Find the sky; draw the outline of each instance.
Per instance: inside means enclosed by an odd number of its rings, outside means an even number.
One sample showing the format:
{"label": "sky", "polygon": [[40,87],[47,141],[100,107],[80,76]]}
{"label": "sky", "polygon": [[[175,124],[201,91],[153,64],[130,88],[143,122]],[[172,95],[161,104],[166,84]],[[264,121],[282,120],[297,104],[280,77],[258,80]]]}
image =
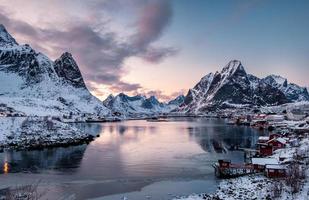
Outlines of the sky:
{"label": "sky", "polygon": [[101,99],[106,98],[110,93],[115,94],[122,92],[131,95],[139,94],[148,95],[155,95],[163,101],[171,99],[180,94],[185,94],[205,75],[211,72],[220,71],[230,60],[237,59],[241,61],[247,72],[262,78],[270,74],[278,74],[299,85],[309,87],[309,81],[309,0],[216,0],[92,0],[0,0],[0,21],[20,44],[29,44],[36,50],[45,54],[55,61],[62,53],[67,51],[71,53],[78,64],[88,88],[92,93]]}

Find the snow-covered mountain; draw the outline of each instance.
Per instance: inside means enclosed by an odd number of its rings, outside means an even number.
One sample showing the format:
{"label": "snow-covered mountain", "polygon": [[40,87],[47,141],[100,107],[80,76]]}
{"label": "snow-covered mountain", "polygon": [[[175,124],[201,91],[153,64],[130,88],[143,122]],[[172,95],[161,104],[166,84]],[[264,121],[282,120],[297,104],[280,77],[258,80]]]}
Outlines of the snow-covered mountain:
{"label": "snow-covered mountain", "polygon": [[154,96],[152,96],[148,98],[144,96],[140,95],[132,96],[132,97],[122,93],[119,94],[115,96],[111,95],[109,95],[103,102],[103,103],[107,108],[111,109],[113,113],[117,113],[122,115],[125,117],[149,116],[170,112],[171,110],[177,108],[181,103],[182,105],[184,97],[180,96],[173,100],[167,103],[163,103],[158,101],[158,99]]}
{"label": "snow-covered mountain", "polygon": [[179,95],[179,96],[172,100],[167,103],[168,107],[169,105],[172,110],[179,107],[180,106],[184,103],[185,97],[184,95]]}
{"label": "snow-covered mountain", "polygon": [[203,77],[194,88],[190,89],[184,100],[184,104],[175,111],[194,113],[197,113],[219,109],[233,107],[238,107],[258,105],[265,106],[278,105],[290,102],[308,100],[308,93],[306,89],[296,85],[297,84],[288,84],[286,80],[280,77],[271,76],[261,79],[250,74],[247,74],[241,62],[237,60],[232,60],[223,68],[221,72],[210,73]]}
{"label": "snow-covered mountain", "polygon": [[86,87],[78,67],[71,54],[65,53],[55,61],[50,60],[48,57],[41,53],[37,52],[28,45],[19,45],[11,35],[7,31],[3,25],[0,25],[0,78],[1,82],[0,91],[0,103],[28,115],[60,115],[70,113],[88,113],[102,116],[106,116],[110,114],[110,110],[105,107],[100,100],[93,96]]}
{"label": "snow-covered mountain", "polygon": [[283,92],[288,99],[292,102],[305,101],[309,101],[309,95],[306,87],[301,87],[293,83],[288,83],[288,81],[287,79],[277,75],[269,75],[263,79],[265,82],[277,88]]}

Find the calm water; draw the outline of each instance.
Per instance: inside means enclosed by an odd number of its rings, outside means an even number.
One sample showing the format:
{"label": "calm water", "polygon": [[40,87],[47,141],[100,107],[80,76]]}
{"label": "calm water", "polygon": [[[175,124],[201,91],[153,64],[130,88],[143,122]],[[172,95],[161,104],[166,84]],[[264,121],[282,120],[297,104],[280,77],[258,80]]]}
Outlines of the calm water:
{"label": "calm water", "polygon": [[[0,173],[0,190],[19,184],[27,184],[39,182],[40,190],[44,191],[49,199],[55,199],[71,197],[78,199],[122,199],[125,195],[129,199],[169,199],[177,195],[188,195],[188,194],[214,191],[219,181],[214,177],[212,165],[217,159],[228,158],[235,162],[243,162],[243,152],[232,150],[237,146],[250,148],[254,146],[260,132],[251,128],[225,125],[225,120],[200,118],[177,118],[166,122],[128,121],[112,123],[92,124],[81,124],[75,125],[94,135],[101,135],[88,145],[48,149],[41,151],[31,151],[9,152],[0,153],[0,163],[3,167]],[[9,164],[8,174],[4,172],[5,163]]]}

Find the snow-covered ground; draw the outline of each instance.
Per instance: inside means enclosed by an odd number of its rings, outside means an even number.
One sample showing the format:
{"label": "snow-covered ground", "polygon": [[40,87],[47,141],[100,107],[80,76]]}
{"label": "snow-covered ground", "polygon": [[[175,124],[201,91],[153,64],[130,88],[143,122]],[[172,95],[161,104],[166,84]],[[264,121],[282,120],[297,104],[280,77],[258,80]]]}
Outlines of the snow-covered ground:
{"label": "snow-covered ground", "polygon": [[55,146],[65,146],[71,144],[77,144],[92,140],[92,136],[85,133],[69,124],[66,124],[56,120],[51,119],[47,117],[0,117],[0,151],[7,148],[20,149],[28,149],[48,147]]}
{"label": "snow-covered ground", "polygon": [[300,101],[302,102],[289,103],[276,106],[271,106],[261,107],[261,112],[266,113],[282,113],[284,111],[290,112],[289,111],[298,109],[301,110],[309,110],[309,101]]}

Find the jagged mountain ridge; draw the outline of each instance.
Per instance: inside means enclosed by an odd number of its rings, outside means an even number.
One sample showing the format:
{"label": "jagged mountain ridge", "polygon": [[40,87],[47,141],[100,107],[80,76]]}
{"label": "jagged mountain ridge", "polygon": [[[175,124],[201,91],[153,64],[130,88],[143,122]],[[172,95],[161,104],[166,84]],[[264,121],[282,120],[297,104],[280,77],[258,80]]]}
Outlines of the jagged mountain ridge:
{"label": "jagged mountain ridge", "polygon": [[167,103],[161,103],[154,97],[147,98],[143,96],[139,95],[132,97],[124,95],[110,96],[103,103],[95,97],[91,95],[86,86],[79,68],[72,55],[66,52],[53,62],[48,57],[41,53],[37,52],[28,45],[19,45],[13,37],[8,33],[3,25],[0,25],[0,77],[2,84],[0,91],[0,103],[21,112],[34,115],[53,115],[64,114],[69,112],[78,113],[94,113],[102,115],[109,115],[114,111],[120,111],[125,115],[135,114],[142,113],[140,114],[164,113],[173,110],[184,112],[202,112],[208,110],[249,105],[276,105],[289,102],[302,101],[308,101],[309,97],[307,89],[292,83],[288,83],[287,80],[279,76],[271,75],[261,79],[246,73],[246,72],[240,61],[234,60],[224,67],[221,72],[211,73],[202,78],[201,80],[194,88],[190,89],[186,97],[182,96]]}
{"label": "jagged mountain ridge", "polygon": [[38,53],[28,45],[19,45],[11,35],[7,31],[3,25],[0,25],[0,77],[2,84],[0,88],[0,102],[15,109],[29,115],[62,115],[70,112],[77,113],[86,113],[107,116],[111,112],[103,105],[101,101],[92,95],[88,90],[83,80],[82,76],[76,63],[71,54],[65,53],[54,62],[42,53]]}
{"label": "jagged mountain ridge", "polygon": [[[264,106],[277,105],[295,101],[305,100],[309,100],[307,90],[298,86],[295,84],[290,84],[287,88],[284,81],[277,79],[276,85],[270,83],[269,78],[261,79],[250,74],[247,74],[241,62],[237,60],[232,60],[223,68],[221,72],[210,73],[203,77],[193,88],[189,90],[185,98],[184,103],[181,107],[175,110],[176,111],[193,113],[197,113],[232,107],[238,107],[259,105]],[[291,92],[292,88],[294,92]]]}
{"label": "jagged mountain ridge", "polygon": [[180,105],[184,103],[185,97],[184,95],[180,95],[178,96],[174,99],[169,101],[167,104],[170,105]]}
{"label": "jagged mountain ridge", "polygon": [[270,75],[262,79],[264,81],[270,85],[277,88],[283,92],[289,100],[293,102],[302,101],[309,101],[309,96],[307,88],[303,87],[301,87],[293,83],[289,83],[287,79],[282,77],[278,75]]}
{"label": "jagged mountain ridge", "polygon": [[181,104],[183,103],[184,97],[183,95],[176,98],[167,103],[163,103],[158,100],[155,96],[151,96],[148,98],[144,96],[140,95],[132,96],[132,97],[127,95],[123,93],[121,93],[115,96],[111,95],[109,95],[103,102],[103,104],[114,112],[120,113],[126,117],[134,117],[143,115],[144,116],[149,116],[158,114],[167,113],[176,108]]}

